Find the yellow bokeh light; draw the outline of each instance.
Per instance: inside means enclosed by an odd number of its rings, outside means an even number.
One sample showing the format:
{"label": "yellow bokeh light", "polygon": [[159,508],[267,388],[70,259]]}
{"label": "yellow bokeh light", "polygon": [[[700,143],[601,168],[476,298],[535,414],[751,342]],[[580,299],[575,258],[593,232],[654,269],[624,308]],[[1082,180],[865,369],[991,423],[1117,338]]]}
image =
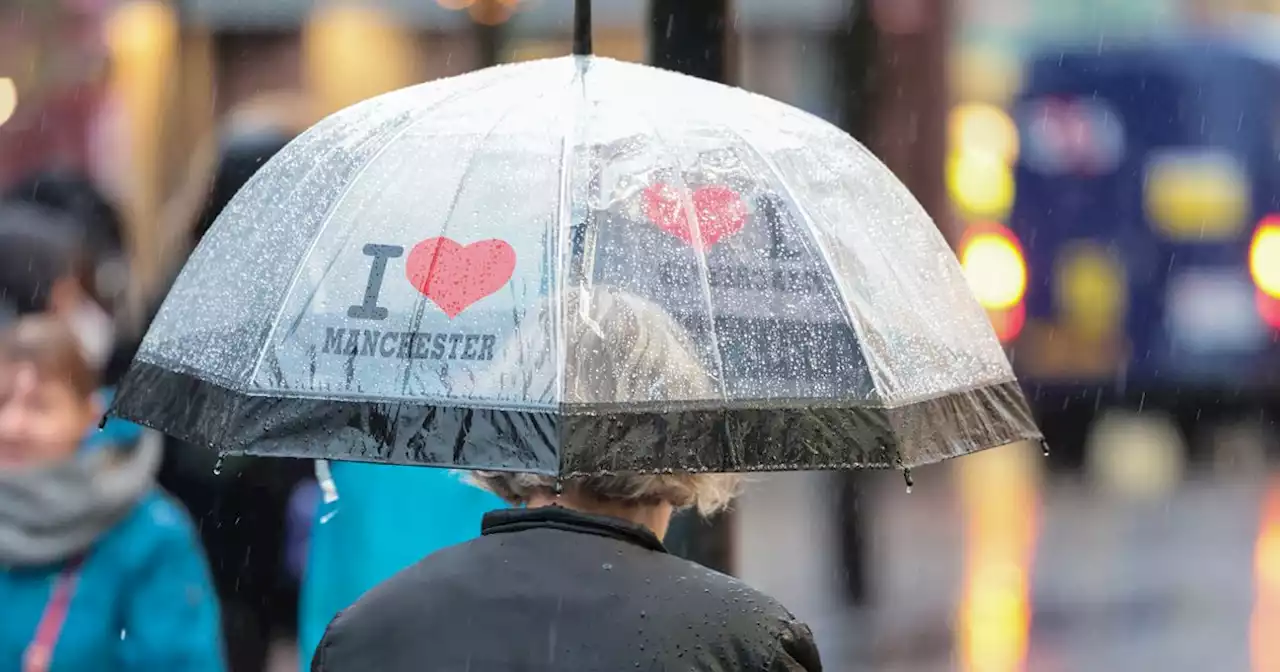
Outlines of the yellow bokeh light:
{"label": "yellow bokeh light", "polygon": [[1106,250],[1092,245],[1079,245],[1061,256],[1055,285],[1057,305],[1070,327],[1086,337],[1097,339],[1121,327],[1126,303],[1125,279],[1123,265]]}
{"label": "yellow bokeh light", "polygon": [[415,37],[411,31],[389,14],[368,6],[349,4],[334,4],[313,13],[303,32],[305,72],[309,90],[315,96],[322,111],[329,113],[367,99],[417,82],[420,57]]}
{"label": "yellow bokeh light", "polygon": [[962,213],[973,219],[1005,220],[1012,206],[1015,192],[1014,177],[1008,163],[989,153],[962,149],[952,152],[946,167],[946,181],[951,198]]}
{"label": "yellow bokeh light", "polygon": [[1280,641],[1274,636],[1280,626],[1280,481],[1273,479],[1264,498],[1260,526],[1254,553],[1254,606],[1251,621],[1251,645],[1253,662],[1252,669],[1261,672],[1269,672],[1280,668]]}
{"label": "yellow bokeh light", "polygon": [[1280,222],[1273,224],[1266,224],[1260,227],[1255,235],[1250,251],[1250,267],[1255,283],[1262,292],[1273,297],[1280,297]]}
{"label": "yellow bokeh light", "polygon": [[176,41],[178,33],[177,17],[169,6],[156,0],[136,0],[119,5],[110,15],[105,26],[106,40],[116,58],[130,58],[144,60],[153,59],[170,49]]}
{"label": "yellow bokeh light", "polygon": [[18,94],[16,85],[13,79],[8,77],[0,77],[0,126],[8,121],[14,114],[16,110],[18,102]]}
{"label": "yellow bokeh light", "polygon": [[984,103],[967,103],[953,108],[948,119],[948,134],[953,147],[963,152],[985,153],[1003,162],[1012,163],[1016,160],[1019,148],[1019,138],[1017,126],[1008,114],[998,106]]}
{"label": "yellow bokeh light", "polygon": [[1144,194],[1146,211],[1153,224],[1166,235],[1177,240],[1226,240],[1237,236],[1247,223],[1251,202],[1251,183],[1239,164],[1226,157],[1208,154],[1203,156],[1169,157],[1151,162],[1146,176]]}
{"label": "yellow bokeh light", "polygon": [[976,47],[961,49],[957,57],[951,60],[951,79],[953,90],[958,99],[987,101],[999,105],[1009,102],[1021,87],[1023,78],[1022,67],[1017,57],[999,49]]}
{"label": "yellow bokeh light", "polygon": [[[964,575],[960,604],[955,618],[959,668],[965,672],[1018,672],[1025,669],[1032,619],[1030,594],[1031,576],[1039,527],[1039,449],[1022,442],[975,455],[957,465],[960,472],[960,499],[964,530]],[[992,482],[1000,482],[1001,488],[989,487]]]}
{"label": "yellow bokeh light", "polygon": [[1020,251],[1015,244],[1004,236],[993,234],[979,234],[966,243],[961,256],[961,263],[972,292],[981,305],[988,310],[1004,310],[1016,306],[1021,300],[1025,292],[1027,280],[1025,265]]}

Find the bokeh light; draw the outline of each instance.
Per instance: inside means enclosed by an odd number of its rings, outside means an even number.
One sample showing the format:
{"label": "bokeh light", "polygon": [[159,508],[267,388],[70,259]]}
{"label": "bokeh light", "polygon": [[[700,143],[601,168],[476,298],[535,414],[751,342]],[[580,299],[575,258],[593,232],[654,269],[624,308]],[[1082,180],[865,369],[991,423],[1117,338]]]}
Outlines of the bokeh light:
{"label": "bokeh light", "polygon": [[986,103],[966,103],[953,108],[949,116],[948,125],[949,136],[953,147],[962,152],[985,153],[989,154],[994,158],[1011,164],[1016,161],[1019,148],[1018,128],[1008,114],[998,106]]}
{"label": "bokeh light", "polygon": [[0,77],[0,126],[11,119],[16,111],[18,100],[18,94],[16,85],[13,79],[8,77]]}
{"label": "bokeh light", "polygon": [[418,56],[412,35],[392,17],[371,7],[348,5],[333,5],[314,14],[304,30],[304,50],[307,76],[323,110],[330,112],[369,98],[416,82]]}
{"label": "bokeh light", "polygon": [[1012,99],[1021,84],[1022,78],[1021,64],[1016,57],[999,49],[990,47],[972,47],[959,51],[951,64],[953,89],[959,100],[983,101],[1003,106]]}
{"label": "bokeh light", "polygon": [[1121,328],[1126,305],[1126,299],[1124,267],[1115,256],[1100,246],[1089,244],[1079,244],[1064,252],[1056,268],[1055,297],[1056,304],[1070,328],[1086,338],[1097,340]]}
{"label": "bokeh light", "polygon": [[1258,289],[1269,296],[1280,298],[1280,217],[1273,216],[1264,221],[1255,233],[1251,246],[1249,255],[1251,272]]}
{"label": "bokeh light", "polygon": [[1022,254],[1018,246],[1010,237],[994,232],[981,232],[966,240],[961,255],[961,263],[972,291],[981,305],[989,310],[1007,310],[1020,302],[1026,290],[1027,274]]}
{"label": "bokeh light", "polygon": [[1004,220],[1011,210],[1014,198],[1015,188],[1012,171],[1008,163],[989,153],[962,148],[952,151],[946,166],[946,181],[951,198],[964,215],[973,219],[985,219]]}
{"label": "bokeh light", "polygon": [[506,22],[512,16],[516,3],[511,1],[503,2],[496,0],[480,0],[468,6],[468,14],[475,23],[487,26],[496,26]]}

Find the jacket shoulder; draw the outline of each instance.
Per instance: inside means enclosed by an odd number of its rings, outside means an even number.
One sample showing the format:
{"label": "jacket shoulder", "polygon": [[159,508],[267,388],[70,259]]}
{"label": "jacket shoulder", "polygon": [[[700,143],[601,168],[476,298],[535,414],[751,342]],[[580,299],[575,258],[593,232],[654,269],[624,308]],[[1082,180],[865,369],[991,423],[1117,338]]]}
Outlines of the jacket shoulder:
{"label": "jacket shoulder", "polygon": [[700,593],[712,601],[742,605],[747,612],[786,621],[795,621],[796,617],[778,600],[752,587],[740,579],[675,556],[667,556],[669,561],[680,569],[680,581],[689,581],[702,590],[693,593]]}
{"label": "jacket shoulder", "polygon": [[195,543],[196,535],[194,524],[183,506],[158,487],[152,487],[134,506],[121,522],[116,525],[104,540],[104,545],[117,548],[121,554],[132,558],[145,559],[161,548],[174,545],[187,546]]}
{"label": "jacket shoulder", "polygon": [[755,650],[760,657],[752,659],[764,664],[769,672],[820,672],[822,668],[811,629],[778,600],[754,588],[737,578],[673,556],[673,560],[683,568],[682,580],[695,582],[681,591],[686,595],[699,595],[705,602],[702,608],[689,610],[690,614],[719,612],[722,616],[722,634],[743,643],[742,650]]}
{"label": "jacket shoulder", "polygon": [[194,525],[184,506],[170,495],[158,487],[153,486],[138,502],[127,520],[141,529],[149,530],[152,535],[162,538],[186,537],[194,532]]}

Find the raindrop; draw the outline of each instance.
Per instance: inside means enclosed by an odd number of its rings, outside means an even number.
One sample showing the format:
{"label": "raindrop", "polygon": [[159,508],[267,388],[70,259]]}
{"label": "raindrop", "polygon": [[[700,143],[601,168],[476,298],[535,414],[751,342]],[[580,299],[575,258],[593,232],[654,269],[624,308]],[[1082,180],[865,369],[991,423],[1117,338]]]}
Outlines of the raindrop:
{"label": "raindrop", "polygon": [[906,487],[906,491],[909,495],[912,491],[914,484],[910,468],[903,470],[903,474]]}
{"label": "raindrop", "polygon": [[1042,453],[1043,457],[1050,457],[1050,449],[1049,445],[1047,441],[1041,441]]}
{"label": "raindrop", "polygon": [[224,462],[224,457],[219,457],[215,463],[213,470],[213,475],[217,476],[221,475]]}

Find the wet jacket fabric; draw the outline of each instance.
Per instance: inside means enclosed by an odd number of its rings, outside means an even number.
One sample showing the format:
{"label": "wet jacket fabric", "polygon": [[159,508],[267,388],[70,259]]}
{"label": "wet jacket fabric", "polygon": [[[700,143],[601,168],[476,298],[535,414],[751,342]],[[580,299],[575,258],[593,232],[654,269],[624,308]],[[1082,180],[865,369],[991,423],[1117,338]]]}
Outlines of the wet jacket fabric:
{"label": "wet jacket fabric", "polygon": [[495,511],[484,517],[481,538],[437,552],[370,591],[332,622],[314,657],[312,672],[353,672],[364,669],[385,672],[621,672],[626,670],[696,672],[707,671],[818,672],[822,667],[809,629],[781,605],[737,580],[669,554],[651,531],[628,522],[554,507]]}
{"label": "wet jacket fabric", "polygon": [[478,537],[483,514],[506,506],[501,499],[464,481],[462,474],[442,469],[334,461],[329,467],[338,497],[335,502],[321,503],[315,512],[302,584],[299,623],[299,657],[302,669],[309,669],[311,657],[329,622],[371,588],[437,550]]}
{"label": "wet jacket fabric", "polygon": [[[219,627],[219,608],[210,584],[209,573],[190,520],[181,506],[153,487],[127,516],[102,536],[85,557],[67,607],[65,621],[52,653],[50,672],[131,672],[141,670],[164,670],[168,672],[221,672],[224,668]],[[0,568],[0,670],[18,670],[53,593],[56,582],[65,565],[60,563],[52,566]]]}

